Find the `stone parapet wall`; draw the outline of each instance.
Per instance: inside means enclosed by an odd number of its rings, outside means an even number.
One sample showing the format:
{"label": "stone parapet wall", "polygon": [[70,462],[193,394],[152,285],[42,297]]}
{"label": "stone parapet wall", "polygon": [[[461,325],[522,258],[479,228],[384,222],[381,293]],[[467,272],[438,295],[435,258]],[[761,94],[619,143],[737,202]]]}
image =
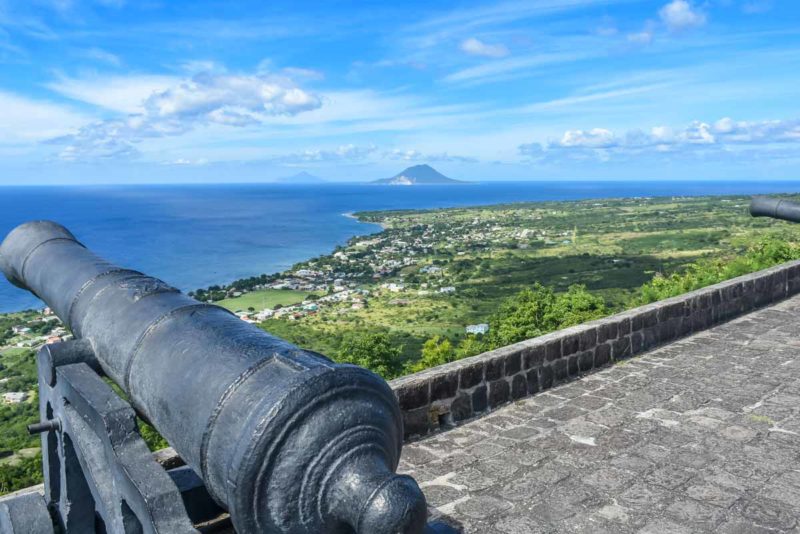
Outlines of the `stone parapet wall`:
{"label": "stone parapet wall", "polygon": [[531,395],[599,367],[620,361],[791,296],[800,292],[800,260],[740,277],[675,297],[511,345],[394,380],[390,384],[398,398],[403,415],[406,438],[421,436],[492,410],[509,402]]}

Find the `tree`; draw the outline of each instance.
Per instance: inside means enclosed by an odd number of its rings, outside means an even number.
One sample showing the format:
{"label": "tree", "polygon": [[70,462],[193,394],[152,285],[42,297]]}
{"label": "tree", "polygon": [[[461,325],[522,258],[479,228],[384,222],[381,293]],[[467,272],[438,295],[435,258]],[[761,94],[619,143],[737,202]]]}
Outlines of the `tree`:
{"label": "tree", "polygon": [[456,359],[461,359],[476,355],[486,351],[487,348],[485,343],[475,335],[468,335],[458,346],[456,350]]}
{"label": "tree", "polygon": [[523,290],[503,303],[489,322],[490,326],[489,341],[491,347],[504,346],[542,335],[546,333],[601,317],[607,314],[603,299],[588,292],[584,285],[571,285],[567,292],[556,295],[552,289],[537,283],[531,288]]}
{"label": "tree", "polygon": [[411,372],[417,372],[453,361],[456,359],[455,349],[449,339],[437,335],[427,340],[423,345],[420,360],[414,363],[411,367]]}
{"label": "tree", "polygon": [[386,333],[380,332],[376,333],[351,333],[345,336],[339,347],[337,360],[344,363],[351,363],[369,369],[387,379],[397,376],[400,369],[400,362],[402,355],[402,347],[393,342]]}

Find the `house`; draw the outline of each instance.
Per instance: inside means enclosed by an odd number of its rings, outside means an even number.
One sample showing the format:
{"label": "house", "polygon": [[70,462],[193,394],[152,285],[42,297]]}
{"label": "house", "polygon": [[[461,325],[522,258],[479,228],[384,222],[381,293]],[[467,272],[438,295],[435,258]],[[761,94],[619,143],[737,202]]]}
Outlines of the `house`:
{"label": "house", "polygon": [[382,287],[392,292],[400,292],[404,290],[404,286],[403,284],[391,283],[384,283],[386,284],[382,284]]}
{"label": "house", "polygon": [[479,323],[481,324],[468,325],[465,329],[467,334],[482,335],[488,333],[489,329],[489,325],[485,323]]}
{"label": "house", "polygon": [[61,337],[57,336],[49,336],[45,341],[45,343],[49,345],[50,344],[58,343],[62,341]]}
{"label": "house", "polygon": [[21,403],[27,399],[28,395],[26,392],[10,392],[2,394],[3,404],[16,404]]}
{"label": "house", "polygon": [[444,287],[440,287],[439,292],[445,294],[450,293],[454,293],[456,292],[456,288],[452,286],[448,286]]}
{"label": "house", "polygon": [[31,330],[30,328],[22,326],[14,326],[13,325],[12,330],[14,334],[25,334],[30,332]]}

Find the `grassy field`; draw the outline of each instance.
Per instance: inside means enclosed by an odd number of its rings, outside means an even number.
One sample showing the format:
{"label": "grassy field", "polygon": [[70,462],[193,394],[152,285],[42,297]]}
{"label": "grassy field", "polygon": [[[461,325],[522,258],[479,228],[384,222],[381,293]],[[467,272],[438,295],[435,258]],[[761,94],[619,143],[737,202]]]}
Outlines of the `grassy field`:
{"label": "grassy field", "polygon": [[308,292],[290,290],[266,290],[249,292],[239,297],[222,300],[216,303],[234,312],[241,311],[247,311],[250,307],[258,311],[267,308],[273,308],[277,305],[285,306],[299,303],[306,299],[310,293]]}

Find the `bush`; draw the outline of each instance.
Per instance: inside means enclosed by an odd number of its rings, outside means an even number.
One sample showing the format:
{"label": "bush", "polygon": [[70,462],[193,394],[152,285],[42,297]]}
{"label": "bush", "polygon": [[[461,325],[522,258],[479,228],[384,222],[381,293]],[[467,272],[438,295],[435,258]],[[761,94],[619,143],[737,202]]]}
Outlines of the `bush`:
{"label": "bush", "polygon": [[42,458],[40,452],[34,456],[30,457],[23,457],[18,461],[12,464],[8,464],[0,465],[0,495],[35,485],[42,482]]}
{"label": "bush", "polygon": [[426,341],[423,345],[421,355],[421,359],[410,366],[411,372],[417,372],[456,360],[456,353],[451,341],[440,336],[434,336]]}
{"label": "bush", "polygon": [[660,273],[656,274],[651,281],[641,286],[639,298],[632,304],[646,304],[679,295],[733,278],[777,265],[789,261],[800,259],[800,245],[772,237],[768,237],[752,245],[741,256],[712,259],[704,259],[690,264],[681,272],[664,275]]}
{"label": "bush", "polygon": [[556,294],[553,289],[537,283],[532,288],[523,290],[503,303],[496,314],[490,320],[489,343],[491,347],[500,347],[542,335],[563,328],[601,317],[607,314],[603,299],[588,292],[584,285],[571,285],[566,293]]}
{"label": "bush", "polygon": [[387,379],[397,376],[401,368],[402,347],[392,341],[389,335],[382,333],[352,333],[344,337],[338,351],[338,361],[345,363],[351,363],[369,369]]}

